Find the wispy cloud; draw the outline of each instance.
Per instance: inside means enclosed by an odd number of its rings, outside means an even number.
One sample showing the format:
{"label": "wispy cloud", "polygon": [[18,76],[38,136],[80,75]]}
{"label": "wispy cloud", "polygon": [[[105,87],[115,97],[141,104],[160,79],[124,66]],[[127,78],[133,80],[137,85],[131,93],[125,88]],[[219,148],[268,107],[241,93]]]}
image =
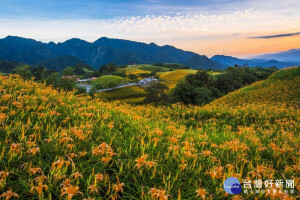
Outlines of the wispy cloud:
{"label": "wispy cloud", "polygon": [[[284,27],[288,24],[288,20],[284,19],[279,22],[272,22],[274,18],[265,14],[250,10],[245,10],[228,13],[212,13],[208,14],[194,13],[179,13],[173,16],[165,15],[153,15],[126,17],[120,17],[112,19],[102,20],[95,19],[65,20],[48,20],[26,19],[27,20],[0,19],[0,26],[4,28],[0,31],[0,36],[13,35],[20,35],[26,37],[30,37],[44,41],[54,41],[58,42],[71,37],[77,37],[91,41],[103,36],[146,41],[147,42],[160,42],[164,40],[167,42],[172,41],[176,42],[176,38],[198,38],[198,39],[211,37],[212,40],[215,37],[231,35],[237,33],[243,33],[268,30],[271,30],[278,26]],[[265,18],[265,22],[256,22],[261,18]]]}
{"label": "wispy cloud", "polygon": [[[71,0],[67,0],[62,4],[54,4],[59,0],[54,0],[46,4],[40,3],[43,9],[35,9],[32,13],[30,7],[32,3],[20,8],[19,12],[8,14],[8,10],[17,10],[12,8],[8,9],[8,5],[0,7],[0,38],[9,35],[13,35],[30,38],[46,42],[52,41],[57,42],[62,42],[71,38],[79,38],[92,42],[103,36],[114,38],[118,38],[144,42],[148,43],[154,42],[160,45],[170,44],[182,49],[194,51],[200,53],[210,54],[214,51],[220,51],[216,53],[225,53],[235,48],[236,53],[240,47],[246,48],[244,42],[255,43],[251,40],[246,39],[253,36],[260,37],[268,37],[275,33],[295,33],[300,30],[300,15],[299,11],[300,5],[295,3],[298,0],[286,0],[280,7],[271,0],[267,0],[261,3],[256,0],[247,0],[242,3],[237,0],[213,0],[209,1],[199,0],[192,0],[193,4],[186,3],[186,0],[173,1],[151,0],[142,0],[136,4],[137,0],[130,0],[125,3],[121,0],[113,0],[115,6],[111,5],[108,0],[99,1],[97,0],[78,0],[73,4]],[[263,43],[257,43],[253,50],[261,49]],[[44,7],[48,8],[50,15],[45,17],[42,13],[47,13]],[[21,0],[11,0],[14,2],[24,2]],[[0,4],[8,1],[0,0]],[[34,2],[42,2],[39,0],[34,0]],[[222,42],[223,48],[220,47]],[[79,2],[87,2],[82,4]],[[263,40],[266,42],[271,40]],[[18,7],[16,3],[14,5]]]}
{"label": "wispy cloud", "polygon": [[248,37],[251,39],[268,39],[273,38],[288,37],[293,36],[300,35],[300,32],[296,32],[294,33],[290,33],[282,34],[272,35],[262,36]]}

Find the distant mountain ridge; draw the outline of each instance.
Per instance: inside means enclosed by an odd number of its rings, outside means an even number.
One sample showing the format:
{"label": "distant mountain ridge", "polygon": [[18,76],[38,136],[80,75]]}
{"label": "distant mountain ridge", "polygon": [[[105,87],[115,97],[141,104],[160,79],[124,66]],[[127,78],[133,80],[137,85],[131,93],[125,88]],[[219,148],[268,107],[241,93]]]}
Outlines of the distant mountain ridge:
{"label": "distant mountain ridge", "polygon": [[267,60],[274,59],[279,61],[290,62],[296,62],[300,63],[300,49],[292,49],[285,51],[276,53],[266,54],[260,55],[253,58],[262,59],[269,59]]}
{"label": "distant mountain ridge", "polygon": [[300,64],[300,60],[299,62],[284,62],[273,59],[274,60],[260,59],[240,59],[235,57],[222,55],[216,55],[212,57],[211,56],[211,60],[216,61],[214,62],[219,63],[219,67],[224,68],[224,67],[233,66],[236,64],[241,66],[246,65],[250,67],[260,66],[263,67],[269,67],[276,66],[277,68],[281,68],[299,65]]}
{"label": "distant mountain ridge", "polygon": [[[217,64],[205,56],[175,48],[175,47],[167,45],[163,46],[159,46],[153,43],[148,44],[144,43],[118,39],[111,39],[104,37],[101,38],[92,43],[79,39],[74,38],[61,43],[54,44],[54,42],[44,43],[32,39],[28,39],[14,36],[7,36],[6,38],[0,39],[0,58],[10,61],[16,61],[30,64],[32,65],[47,64],[49,68],[63,69],[66,65],[77,64],[81,61],[97,69],[101,66],[108,63],[113,62],[118,65],[131,63],[142,64],[165,63],[177,63],[185,65],[195,69],[205,69],[210,68],[214,69],[218,68]],[[58,61],[64,65],[57,65]]]}

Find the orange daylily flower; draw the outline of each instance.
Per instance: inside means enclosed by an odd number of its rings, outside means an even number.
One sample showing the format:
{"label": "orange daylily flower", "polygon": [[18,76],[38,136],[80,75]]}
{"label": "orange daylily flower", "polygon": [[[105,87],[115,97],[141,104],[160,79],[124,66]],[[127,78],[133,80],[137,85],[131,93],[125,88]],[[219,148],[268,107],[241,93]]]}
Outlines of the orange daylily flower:
{"label": "orange daylily flower", "polygon": [[57,169],[61,169],[65,163],[66,166],[70,165],[70,162],[68,161],[64,161],[64,159],[60,159],[62,160],[58,160],[52,163],[52,168]]}
{"label": "orange daylily flower", "polygon": [[72,177],[74,177],[74,179],[78,179],[80,176],[82,179],[83,175],[81,173],[77,172],[76,172],[72,174]]}
{"label": "orange daylily flower", "polygon": [[8,200],[12,198],[13,197],[19,198],[19,195],[16,193],[12,192],[12,190],[7,190],[9,191],[5,192],[1,195],[0,194],[0,198],[3,197],[5,197],[6,200]]}
{"label": "orange daylily flower", "polygon": [[155,188],[151,188],[148,193],[149,194],[151,194],[151,198],[154,200],[168,200],[168,197],[172,195],[166,194],[166,190],[159,190]]}
{"label": "orange daylily flower", "polygon": [[71,180],[69,179],[65,179],[65,181],[60,185],[64,187],[69,187],[71,183]]}
{"label": "orange daylily flower", "polygon": [[36,155],[36,153],[40,151],[39,148],[32,148],[27,151],[27,152],[32,154],[35,155]]}
{"label": "orange daylily flower", "polygon": [[65,187],[61,189],[61,193],[60,197],[64,196],[66,193],[68,200],[71,200],[72,199],[74,195],[79,194],[81,194],[83,197],[83,193],[79,191],[79,187],[78,186],[74,186],[70,185],[69,187]]}
{"label": "orange daylily flower", "polygon": [[30,190],[31,193],[33,193],[35,189],[39,196],[40,195],[42,194],[43,187],[44,188],[46,192],[48,190],[48,186],[46,185],[41,184],[43,183],[39,183],[38,186],[34,187],[33,186]]}
{"label": "orange daylily flower", "polygon": [[123,192],[123,186],[126,184],[122,183],[118,183],[118,184],[113,185],[113,189],[114,189],[116,194],[117,193],[118,193],[120,190],[122,194]]}
{"label": "orange daylily flower", "polygon": [[96,185],[92,185],[87,188],[92,191],[88,192],[91,194],[95,192],[98,193],[98,187]]}
{"label": "orange daylily flower", "polygon": [[99,173],[95,175],[96,181],[99,182],[103,181],[104,177],[104,175],[100,173]]}
{"label": "orange daylily flower", "polygon": [[35,174],[39,172],[40,173],[42,174],[42,169],[40,168],[30,168],[29,170],[32,174],[36,175]]}
{"label": "orange daylily flower", "polygon": [[205,195],[207,194],[206,190],[202,188],[199,189],[195,191],[197,193],[196,197],[202,197],[200,198],[205,199]]}

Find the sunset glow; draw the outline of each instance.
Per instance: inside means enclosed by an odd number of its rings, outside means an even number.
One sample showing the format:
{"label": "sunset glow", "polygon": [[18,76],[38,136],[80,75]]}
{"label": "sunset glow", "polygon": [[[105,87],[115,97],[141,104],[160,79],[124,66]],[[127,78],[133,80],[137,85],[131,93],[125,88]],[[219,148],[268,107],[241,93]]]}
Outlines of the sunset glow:
{"label": "sunset glow", "polygon": [[159,0],[127,1],[85,1],[81,0],[60,2],[55,0],[44,4],[37,0],[26,2],[19,0],[6,1],[0,0],[1,5],[0,12],[0,26],[3,27],[0,34],[1,38],[11,35],[31,38],[45,42],[62,42],[71,38],[79,38],[92,42],[101,37],[117,38],[149,43],[153,42],[159,45],[172,45],[179,48],[210,56],[221,54],[244,57],[270,52],[275,52],[300,47],[300,11],[300,4],[295,0],[288,0],[277,4],[270,0],[262,2],[257,0],[237,1],[233,0],[191,1],[188,6],[184,1],[163,1]]}

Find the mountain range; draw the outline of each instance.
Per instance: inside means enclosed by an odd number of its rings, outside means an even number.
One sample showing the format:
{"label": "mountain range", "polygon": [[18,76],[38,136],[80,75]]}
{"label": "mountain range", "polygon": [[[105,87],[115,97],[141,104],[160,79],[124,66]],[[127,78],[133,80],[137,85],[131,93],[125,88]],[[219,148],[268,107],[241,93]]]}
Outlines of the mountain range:
{"label": "mountain range", "polygon": [[221,68],[237,65],[253,67],[257,66],[266,67],[270,67],[275,66],[278,68],[282,68],[291,66],[295,66],[300,64],[300,60],[299,62],[286,62],[280,61],[273,59],[270,60],[266,59],[242,59],[230,56],[220,55],[216,55],[210,58]]}
{"label": "mountain range", "polygon": [[101,38],[92,43],[79,39],[71,39],[61,43],[57,43],[52,42],[48,43],[43,43],[32,39],[28,39],[14,36],[7,36],[6,38],[0,39],[0,58],[10,61],[16,61],[26,63],[32,65],[43,65],[48,68],[60,71],[65,67],[84,62],[98,70],[100,66],[113,62],[118,65],[121,64],[128,64],[132,63],[139,64],[168,63],[177,63],[189,66],[190,67],[196,69],[218,68],[215,62],[214,62],[205,56],[175,48],[175,47],[167,45],[163,46],[159,46],[153,43],[148,44],[144,43],[118,39],[111,39],[104,37]]}
{"label": "mountain range", "polygon": [[8,72],[8,62],[12,61],[20,63],[25,63],[36,66],[42,65],[52,70],[60,71],[67,67],[85,63],[97,69],[104,65],[112,62],[118,65],[125,64],[143,64],[166,63],[176,63],[185,65],[195,69],[223,69],[236,64],[241,65],[269,67],[274,66],[280,68],[292,66],[300,64],[300,49],[293,49],[289,51],[273,54],[269,54],[258,56],[253,59],[241,59],[229,56],[221,55],[214,56],[210,59],[204,55],[200,55],[196,53],[179,49],[169,45],[159,46],[153,43],[148,44],[139,42],[119,39],[112,39],[103,37],[93,42],[89,42],[79,39],[74,38],[61,43],[53,43],[55,42],[44,43],[31,39],[14,36],[8,36],[0,40],[0,59],[4,60],[5,68]]}
{"label": "mountain range", "polygon": [[279,61],[288,62],[295,62],[300,63],[300,49],[292,49],[285,51],[276,53],[266,54],[260,55],[253,58],[260,59],[268,59],[266,60],[274,59]]}

